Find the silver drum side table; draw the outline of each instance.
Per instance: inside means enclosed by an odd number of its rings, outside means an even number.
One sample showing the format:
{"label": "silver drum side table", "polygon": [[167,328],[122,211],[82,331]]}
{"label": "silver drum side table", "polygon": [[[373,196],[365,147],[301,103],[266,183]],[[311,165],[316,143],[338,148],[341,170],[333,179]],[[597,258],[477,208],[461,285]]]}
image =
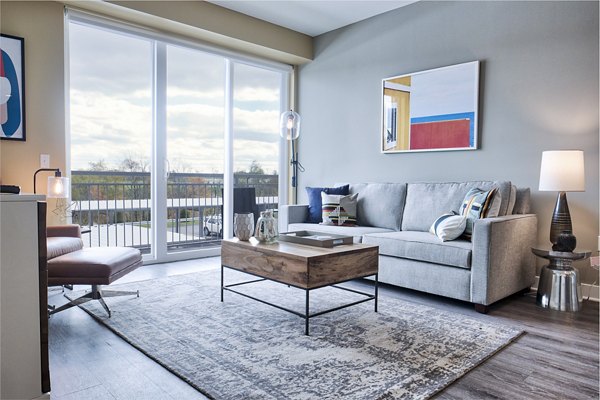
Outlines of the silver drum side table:
{"label": "silver drum side table", "polygon": [[583,260],[591,256],[591,251],[562,252],[558,252],[550,250],[532,248],[532,252],[537,256],[549,260],[549,264],[542,267],[538,286],[536,302],[539,306],[555,310],[576,312],[580,310],[583,298],[581,290],[579,271],[572,266],[572,262],[578,260]]}

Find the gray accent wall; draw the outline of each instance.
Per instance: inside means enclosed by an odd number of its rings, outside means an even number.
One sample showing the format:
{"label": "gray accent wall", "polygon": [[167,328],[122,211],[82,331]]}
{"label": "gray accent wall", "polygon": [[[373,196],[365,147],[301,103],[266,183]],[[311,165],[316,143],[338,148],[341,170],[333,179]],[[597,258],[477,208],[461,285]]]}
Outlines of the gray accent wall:
{"label": "gray accent wall", "polygon": [[[567,194],[579,247],[598,251],[599,217],[599,2],[438,2],[422,1],[317,37],[314,44],[315,61],[300,67],[298,78],[299,111],[302,117],[302,130],[299,142],[299,159],[306,169],[299,177],[299,203],[307,202],[304,186],[322,186],[340,182],[386,182],[506,180],[532,189],[533,210],[538,216],[539,244],[548,245],[549,225],[557,193],[537,191],[542,150],[581,149],[585,150],[586,192]],[[474,151],[429,152],[386,154],[380,153],[381,97],[381,78],[466,62],[480,59],[479,149]],[[591,269],[588,262],[579,263],[584,282],[593,283],[598,273]]]}

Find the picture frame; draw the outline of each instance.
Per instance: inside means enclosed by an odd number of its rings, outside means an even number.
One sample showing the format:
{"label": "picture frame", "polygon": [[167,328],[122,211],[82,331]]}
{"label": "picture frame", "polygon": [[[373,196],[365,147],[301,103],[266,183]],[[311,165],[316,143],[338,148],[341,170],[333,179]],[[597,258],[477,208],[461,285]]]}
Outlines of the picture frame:
{"label": "picture frame", "polygon": [[0,34],[0,139],[5,140],[26,141],[25,94],[24,42],[24,38],[5,34]]}
{"label": "picture frame", "polygon": [[479,60],[460,64],[390,77],[382,80],[381,95],[382,110],[380,136],[380,149],[383,154],[410,152],[471,150],[478,149],[478,135],[479,72],[480,64]]}

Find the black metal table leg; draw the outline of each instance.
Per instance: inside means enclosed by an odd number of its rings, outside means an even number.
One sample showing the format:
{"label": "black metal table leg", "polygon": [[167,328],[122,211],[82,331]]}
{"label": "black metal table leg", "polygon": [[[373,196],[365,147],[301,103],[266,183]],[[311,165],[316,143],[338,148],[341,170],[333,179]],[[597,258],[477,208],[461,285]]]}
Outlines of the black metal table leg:
{"label": "black metal table leg", "polygon": [[258,277],[261,279],[257,279],[225,285],[224,280],[224,272],[225,268],[232,268],[225,265],[221,264],[221,302],[224,302],[224,291],[228,291],[236,293],[240,295],[277,308],[284,311],[294,314],[305,319],[305,335],[310,336],[310,319],[319,316],[368,301],[374,300],[374,311],[378,313],[378,273],[370,275],[375,277],[375,286],[373,294],[341,286],[338,284],[353,280],[351,279],[333,284],[322,286],[323,287],[327,286],[355,293],[366,297],[362,299],[329,309],[316,312],[311,315],[310,310],[310,291],[317,288],[310,289],[294,286],[305,291],[305,309],[304,313],[299,311],[284,307],[236,290],[233,287],[259,282],[272,279],[261,277],[263,276],[243,271],[241,271]]}
{"label": "black metal table leg", "polygon": [[310,290],[308,289],[305,290],[306,294],[305,314],[305,335],[309,336],[309,294]]}
{"label": "black metal table leg", "polygon": [[221,302],[225,301],[224,300],[224,267],[225,266],[221,265],[221,289],[220,287]]}
{"label": "black metal table leg", "polygon": [[377,312],[378,312],[378,274],[379,273],[375,274],[375,290],[374,307],[374,311]]}

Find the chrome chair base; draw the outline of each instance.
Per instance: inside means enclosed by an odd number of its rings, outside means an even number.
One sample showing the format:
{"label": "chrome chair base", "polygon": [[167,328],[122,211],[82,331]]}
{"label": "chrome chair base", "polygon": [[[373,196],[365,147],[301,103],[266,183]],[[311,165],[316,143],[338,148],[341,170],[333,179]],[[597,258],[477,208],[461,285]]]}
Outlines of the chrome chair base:
{"label": "chrome chair base", "polygon": [[547,265],[542,268],[539,281],[536,301],[537,305],[554,310],[576,312],[581,309],[583,299],[580,282],[579,272],[576,268],[562,269],[552,269]]}
{"label": "chrome chair base", "polygon": [[[52,308],[49,312],[49,316],[65,310],[70,308],[74,306],[80,305],[92,300],[98,300],[104,309],[107,313],[109,318],[111,317],[111,312],[103,298],[106,297],[112,297],[128,295],[135,295],[139,298],[139,291],[125,291],[101,290],[99,285],[92,285],[92,290],[89,292],[78,298],[74,299],[58,308]],[[64,296],[67,298],[66,293]]]}

